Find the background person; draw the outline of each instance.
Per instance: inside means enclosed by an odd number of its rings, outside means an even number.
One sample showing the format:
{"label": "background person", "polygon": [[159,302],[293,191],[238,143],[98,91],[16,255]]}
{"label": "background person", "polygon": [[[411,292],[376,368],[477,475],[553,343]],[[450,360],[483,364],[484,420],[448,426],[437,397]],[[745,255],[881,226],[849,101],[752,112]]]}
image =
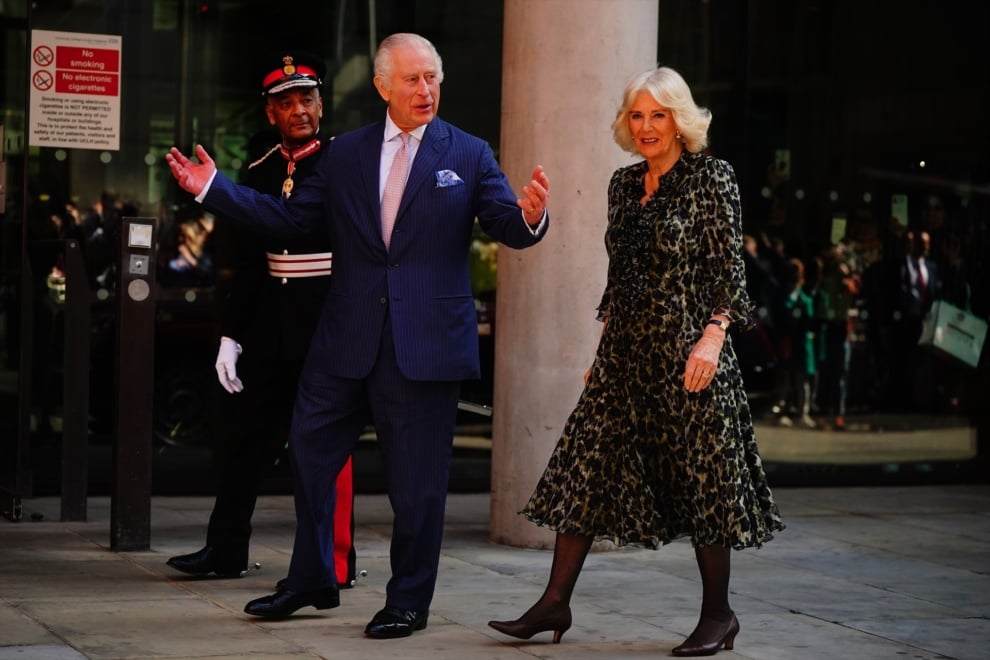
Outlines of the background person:
{"label": "background person", "polygon": [[890,387],[890,410],[906,413],[932,413],[934,406],[934,398],[932,390],[932,357],[926,349],[918,346],[924,319],[939,292],[939,280],[936,262],[930,258],[930,235],[925,231],[908,230],[903,237],[903,250],[894,261],[896,267],[892,289],[888,294],[895,301],[890,316],[890,340],[892,353]]}
{"label": "background person", "polygon": [[804,427],[813,428],[817,425],[811,416],[813,396],[818,360],[818,329],[820,322],[815,313],[815,297],[808,287],[805,262],[797,257],[788,260],[790,272],[787,282],[788,290],[784,304],[788,314],[786,326],[787,350],[784,361],[787,377],[784,398],[787,402],[786,411],[778,420],[781,425],[792,426],[795,421],[788,414],[793,414]]}
{"label": "background person", "polygon": [[728,602],[731,548],[758,547],[783,527],[763,471],[754,436],[752,420],[737,360],[726,332],[729,324],[750,325],[751,303],[745,290],[740,202],[733,170],[727,163],[704,154],[711,113],[696,106],[686,83],[676,71],[664,67],[637,75],[626,88],[613,128],[616,143],[644,160],[614,171],[608,189],[608,223],[605,238],[609,259],[607,284],[598,310],[604,327],[595,359],[578,402],[523,514],[535,523],[557,531],[550,577],[541,599],[516,621],[490,621],[494,629],[522,640],[552,629],[556,643],[571,624],[570,598],[586,556],[594,539],[656,548],[683,536],[691,538],[704,586],[700,620],[688,639],[672,651],[679,656],[710,655],[722,646],[731,649],[740,626]]}
{"label": "background person", "polygon": [[295,480],[297,527],[288,580],[275,594],[250,601],[244,611],[269,618],[285,617],[302,607],[332,608],[340,603],[332,578],[326,512],[334,506],[334,494],[327,481],[343,467],[363,429],[365,401],[370,403],[394,515],[390,552],[392,575],[387,585],[385,607],[373,616],[364,633],[377,638],[403,637],[425,628],[436,583],[460,382],[480,376],[477,318],[469,275],[470,245],[476,218],[483,232],[509,247],[522,249],[541,241],[549,224],[546,209],[549,181],[541,167],[535,168],[521,198],[517,198],[487,144],[436,117],[443,77],[442,60],[431,43],[419,35],[402,33],[385,38],[376,53],[374,85],[388,108],[382,120],[335,138],[321,161],[316,175],[297,187],[287,202],[235,185],[218,173],[206,150],[197,146],[195,164],[175,148],[167,157],[176,180],[208,207],[257,227],[303,232],[312,226],[328,225],[336,253],[331,289],[306,361],[295,405],[290,440]]}
{"label": "background person", "polygon": [[215,280],[215,272],[214,247],[212,237],[216,219],[196,204],[177,211],[174,229],[173,245],[160,251],[170,253],[160,266],[160,282],[163,286],[176,287],[196,287],[213,285]]}
{"label": "background person", "polygon": [[[263,479],[285,447],[299,375],[329,287],[332,262],[331,246],[325,225],[307,237],[288,240],[233,226],[220,219],[230,249],[233,277],[220,305],[221,340],[216,363],[219,382],[225,391],[219,401],[216,462],[219,470],[218,490],[207,533],[206,545],[195,553],[172,557],[166,563],[179,571],[198,576],[238,577],[247,571],[252,517]],[[319,131],[322,114],[321,82],[326,70],[322,60],[310,53],[282,52],[267,62],[260,79],[268,122],[278,130],[278,140],[259,159],[249,165],[245,184],[256,190],[276,195],[284,195],[289,181],[300,183],[312,175],[320,153],[331,140]],[[337,584],[347,587],[354,583],[356,558],[353,543],[353,491],[352,468],[349,460],[336,480],[336,505],[330,517],[334,522],[334,561]]]}
{"label": "background person", "polygon": [[834,428],[844,430],[849,387],[853,324],[849,315],[850,309],[854,308],[861,286],[861,278],[854,272],[847,259],[848,247],[843,241],[831,246],[826,260],[820,288],[820,297],[817,312],[820,322],[822,354],[818,367],[820,409],[830,417]]}

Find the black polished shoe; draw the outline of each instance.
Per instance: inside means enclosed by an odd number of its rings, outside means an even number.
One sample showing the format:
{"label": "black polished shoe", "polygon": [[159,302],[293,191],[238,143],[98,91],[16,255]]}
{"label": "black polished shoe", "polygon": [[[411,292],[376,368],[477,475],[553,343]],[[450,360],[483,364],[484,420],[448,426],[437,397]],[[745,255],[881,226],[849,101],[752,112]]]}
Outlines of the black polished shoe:
{"label": "black polished shoe", "polygon": [[391,606],[387,606],[376,614],[366,627],[365,632],[368,637],[383,639],[405,637],[410,636],[412,632],[425,629],[427,625],[428,611],[421,612],[410,610],[405,610]]}
{"label": "black polished shoe", "polygon": [[231,561],[223,556],[213,547],[209,545],[194,553],[172,557],[165,562],[173,568],[184,573],[198,577],[205,577],[214,576],[220,578],[237,578],[243,576],[247,571],[246,561],[242,562]]}
{"label": "black polished shoe", "polygon": [[336,585],[313,591],[297,592],[286,589],[280,589],[274,594],[250,601],[243,610],[249,614],[262,617],[275,619],[287,617],[302,607],[311,606],[319,610],[335,608],[339,606],[340,602],[338,589]]}

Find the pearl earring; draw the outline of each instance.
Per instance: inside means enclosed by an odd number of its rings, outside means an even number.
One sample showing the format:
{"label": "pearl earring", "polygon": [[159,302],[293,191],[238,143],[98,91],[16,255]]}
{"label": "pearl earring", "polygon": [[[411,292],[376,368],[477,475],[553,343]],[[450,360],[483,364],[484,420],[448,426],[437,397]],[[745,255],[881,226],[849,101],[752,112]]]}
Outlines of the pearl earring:
{"label": "pearl earring", "polygon": [[675,136],[677,138],[675,139],[681,140],[682,138],[682,136],[680,132],[678,131]]}

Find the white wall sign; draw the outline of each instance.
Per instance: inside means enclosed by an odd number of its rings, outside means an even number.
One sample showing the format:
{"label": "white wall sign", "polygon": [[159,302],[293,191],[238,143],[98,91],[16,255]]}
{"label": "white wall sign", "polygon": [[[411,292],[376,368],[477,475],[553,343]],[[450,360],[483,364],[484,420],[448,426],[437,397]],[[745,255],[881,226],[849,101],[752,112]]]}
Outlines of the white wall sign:
{"label": "white wall sign", "polygon": [[30,113],[29,146],[60,147],[119,151],[120,128],[121,36],[33,30],[30,63]]}

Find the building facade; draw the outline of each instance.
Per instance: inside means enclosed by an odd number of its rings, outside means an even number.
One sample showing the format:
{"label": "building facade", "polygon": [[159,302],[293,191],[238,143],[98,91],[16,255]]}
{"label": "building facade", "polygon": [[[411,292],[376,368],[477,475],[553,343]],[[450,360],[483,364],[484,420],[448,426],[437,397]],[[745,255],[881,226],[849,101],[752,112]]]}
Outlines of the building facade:
{"label": "building facade", "polygon": [[[772,271],[775,260],[800,259],[813,276],[837,258],[851,275],[846,411],[961,417],[980,430],[983,457],[990,402],[985,355],[976,368],[926,357],[905,372],[906,355],[892,352],[897,260],[904,258],[906,237],[927,233],[941,283],[937,294],[985,319],[990,315],[990,125],[984,120],[990,52],[982,45],[990,7],[969,2],[817,0],[658,0],[648,20],[656,23],[656,62],[679,69],[713,117],[710,150],[734,165],[741,185],[746,233],[754,238],[760,262],[784,290],[787,270]],[[378,118],[384,109],[371,83],[373,53],[382,36],[399,31],[416,31],[433,40],[444,59],[442,117],[488,140],[501,158],[506,94],[503,49],[517,36],[505,29],[508,1],[305,0],[291,4],[247,0],[0,0],[0,47],[3,75],[0,85],[0,200],[0,312],[3,318],[0,447],[9,457],[22,456],[59,415],[62,360],[58,291],[64,286],[61,241],[90,236],[115,213],[156,219],[163,268],[193,205],[174,185],[163,156],[171,146],[207,145],[221,169],[236,179],[251,161],[256,137],[268,131],[257,82],[259,68],[281,49],[298,48],[318,54],[326,63],[324,130],[338,134]],[[39,34],[114,36],[119,117],[107,120],[117,141],[112,148],[88,145],[44,146],[38,136]],[[195,405],[196,370],[212,373],[213,336],[208,334],[215,275],[176,288],[163,279],[158,343],[184,349],[164,356],[156,418],[164,436],[174,432]],[[610,58],[610,45],[597,38],[593,17],[614,13],[633,30],[643,22],[639,0],[534,0],[532,10],[548,20],[553,12],[568,11],[569,38],[588,47],[567,60],[531,44],[543,67],[581,68],[583,58]],[[756,407],[787,418],[788,389],[778,376],[787,348],[780,344],[773,292],[764,290],[762,333],[741,340]],[[99,246],[87,252],[87,272],[96,303],[113,297],[112,248],[98,261]],[[589,94],[617,98],[631,71],[615,70],[614,89],[573,89],[550,100],[554,113],[570,113]],[[95,364],[89,402],[99,428],[109,386]],[[839,414],[821,393],[815,423],[832,430]],[[479,304],[493,304],[492,276],[479,261]],[[98,312],[94,321],[94,360],[107,359],[104,347]],[[820,370],[828,375],[842,358],[823,349]],[[3,479],[9,489],[21,459],[5,462]],[[549,151],[558,137],[550,131],[538,147]],[[555,30],[556,21],[545,20],[541,30]]]}

